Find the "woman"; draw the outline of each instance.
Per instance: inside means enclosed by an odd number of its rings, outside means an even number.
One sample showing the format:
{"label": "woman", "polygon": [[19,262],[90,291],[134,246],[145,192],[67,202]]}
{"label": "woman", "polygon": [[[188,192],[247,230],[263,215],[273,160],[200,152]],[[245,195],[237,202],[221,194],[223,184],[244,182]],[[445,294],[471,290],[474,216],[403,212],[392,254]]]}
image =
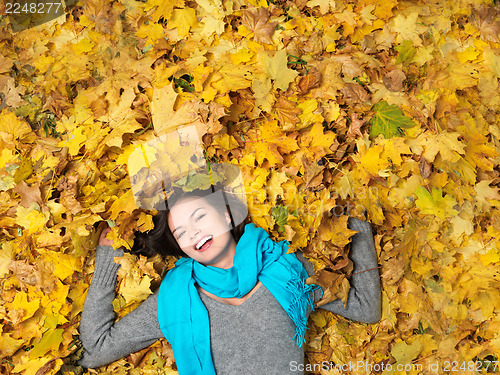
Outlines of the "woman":
{"label": "woman", "polygon": [[[83,310],[80,328],[80,336],[85,352],[79,364],[85,367],[96,367],[104,365],[151,345],[159,338],[165,337],[173,346],[175,360],[180,374],[302,374],[304,353],[301,347],[312,302],[321,299],[321,290],[303,282],[307,276],[314,273],[312,264],[298,252],[287,255],[288,241],[273,242],[266,232],[245,220],[233,220],[239,212],[230,212],[229,205],[212,200],[207,191],[194,191],[169,200],[169,209],[154,216],[155,228],[148,234],[138,234],[132,251],[145,254],[182,255],[175,268],[168,272],[158,290],[133,311],[115,323],[112,305],[118,265],[112,260],[122,252],[113,250],[103,231],[97,249],[95,271]],[[369,223],[351,217],[348,223],[349,228],[360,232],[353,235],[351,255],[354,268],[346,309],[339,299],[321,307],[355,321],[375,324],[381,317],[381,295],[376,253]],[[233,222],[242,222],[234,227]]]}

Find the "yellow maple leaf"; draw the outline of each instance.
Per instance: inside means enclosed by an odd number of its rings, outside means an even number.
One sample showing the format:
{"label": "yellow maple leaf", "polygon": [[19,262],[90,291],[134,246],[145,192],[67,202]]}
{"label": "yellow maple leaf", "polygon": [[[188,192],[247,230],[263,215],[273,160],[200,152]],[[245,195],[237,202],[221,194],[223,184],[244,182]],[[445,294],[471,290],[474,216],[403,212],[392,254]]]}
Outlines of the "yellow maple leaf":
{"label": "yellow maple leaf", "polygon": [[0,154],[0,169],[3,169],[7,163],[9,163],[14,159],[14,155],[10,149],[4,148]]}
{"label": "yellow maple leaf", "polygon": [[193,80],[193,84],[195,88],[195,90],[199,92],[203,90],[203,86],[209,75],[213,72],[213,68],[210,66],[205,66],[201,64],[196,67],[196,68],[192,70]]}
{"label": "yellow maple leaf", "polygon": [[482,72],[478,68],[478,66],[470,64],[464,64],[457,62],[453,62],[448,66],[447,70],[449,73],[449,78],[443,81],[443,87],[454,90],[461,90],[465,88],[470,87],[477,85],[480,76]]}
{"label": "yellow maple leaf", "polygon": [[418,198],[415,203],[418,208],[420,209],[421,213],[433,215],[442,219],[454,216],[459,212],[453,208],[457,203],[455,199],[451,196],[447,195],[443,199],[442,195],[442,191],[433,187],[431,195],[424,187],[420,186],[416,190],[416,194]]}
{"label": "yellow maple leaf", "polygon": [[[21,358],[21,362],[16,364],[13,370],[16,373],[23,373],[23,375],[36,375],[43,366],[47,364],[51,359],[44,357],[32,359],[27,356]],[[58,358],[51,364],[51,368],[54,371],[58,371],[62,366],[64,364],[62,358]]]}
{"label": "yellow maple leaf", "polygon": [[69,153],[72,157],[73,156],[77,155],[81,147],[87,139],[87,135],[85,133],[86,128],[83,126],[78,127],[67,136],[67,139],[59,142],[57,146],[64,147],[68,147]]}
{"label": "yellow maple leaf", "polygon": [[45,214],[33,208],[37,204],[32,204],[31,208],[25,208],[19,205],[16,212],[17,220],[16,220],[19,225],[27,229],[28,234],[32,234],[37,232],[43,229],[48,219],[48,213]]}
{"label": "yellow maple leaf", "polygon": [[287,54],[286,50],[283,49],[275,52],[273,57],[270,57],[267,53],[263,52],[262,58],[265,71],[272,80],[274,80],[274,85],[276,89],[280,89],[286,91],[290,83],[293,82],[299,73],[296,71],[288,68],[288,64]]}
{"label": "yellow maple leaf", "polygon": [[481,210],[487,210],[493,206],[498,207],[500,206],[500,199],[499,188],[492,187],[488,186],[494,181],[492,180],[483,180],[478,183],[474,186],[474,190],[475,190],[477,194],[475,197],[475,205]]}
{"label": "yellow maple leaf", "polygon": [[155,68],[154,73],[154,78],[152,83],[154,88],[162,88],[170,83],[169,79],[180,69],[180,65],[171,63],[162,63]]}
{"label": "yellow maple leaf", "polygon": [[331,131],[327,131],[325,132],[321,123],[315,122],[311,128],[303,132],[300,138],[299,145],[312,151],[315,155],[315,159],[318,159],[324,155],[328,152],[330,147],[334,142],[336,135]]}
{"label": "yellow maple leaf", "polygon": [[279,172],[274,170],[271,172],[271,176],[267,184],[267,188],[268,194],[272,200],[271,199],[271,203],[275,203],[278,195],[284,198],[284,191],[281,185],[289,179],[284,172]]}
{"label": "yellow maple leaf", "polygon": [[234,65],[239,65],[250,61],[254,55],[254,52],[252,51],[247,48],[241,48],[235,53],[231,53],[230,57]]}
{"label": "yellow maple leaf", "polygon": [[464,219],[459,216],[456,216],[450,220],[453,227],[452,240],[457,246],[461,244],[463,235],[468,236],[473,233],[473,224],[471,220]]}
{"label": "yellow maple leaf", "polygon": [[176,114],[173,108],[178,95],[171,84],[168,84],[161,88],[154,87],[152,100],[150,104],[150,108],[152,115],[152,119],[153,125],[158,134],[161,134],[170,131],[174,128],[179,125],[179,122],[173,120]]}
{"label": "yellow maple leaf", "polygon": [[289,215],[287,220],[288,224],[293,230],[293,239],[292,237],[289,250],[290,252],[294,251],[298,248],[306,247],[308,243],[310,237],[308,228],[300,223],[299,219],[293,216]]}
{"label": "yellow maple leaf", "polygon": [[314,99],[309,99],[311,100],[306,100],[302,102],[298,103],[297,108],[302,111],[298,116],[301,121],[296,127],[296,129],[301,129],[311,125],[311,124],[315,124],[322,123],[324,119],[321,114],[322,110],[318,106],[318,102]]}
{"label": "yellow maple leaf", "polygon": [[382,157],[382,153],[384,148],[385,147],[381,144],[377,145],[373,145],[364,152],[359,159],[359,161],[364,168],[371,174],[375,176],[379,176],[379,172],[387,168],[391,164],[387,159]]}
{"label": "yellow maple leaf", "polygon": [[400,154],[412,154],[411,149],[410,151],[410,146],[405,143],[405,139],[401,137],[394,137],[384,141],[384,150],[382,153],[381,157],[386,158],[390,158],[393,164],[400,166],[403,161]]}
{"label": "yellow maple leaf", "polygon": [[9,111],[8,109],[4,108],[0,114],[0,139],[7,143],[11,143],[15,140],[22,139],[31,133],[31,128],[25,121],[21,121],[14,113]]}
{"label": "yellow maple leaf", "polygon": [[225,150],[231,150],[238,147],[239,145],[238,143],[233,136],[227,134],[227,133],[224,133],[220,134],[216,134],[213,139],[215,143]]}
{"label": "yellow maple leaf", "polygon": [[78,55],[79,55],[90,52],[95,47],[96,43],[87,38],[82,38],[79,42],[72,45],[74,53]]}
{"label": "yellow maple leaf", "polygon": [[260,130],[260,134],[257,141],[247,142],[245,148],[249,150],[253,150],[255,154],[255,158],[259,164],[263,163],[266,158],[271,165],[279,164],[283,163],[283,159],[282,155],[278,149],[278,146],[286,152],[294,151],[299,148],[296,141],[285,134],[279,127],[277,121],[274,120],[263,123],[259,128]]}
{"label": "yellow maple leaf", "polygon": [[70,255],[59,252],[48,251],[39,248],[39,252],[43,255],[44,259],[53,264],[53,272],[54,276],[58,277],[61,281],[65,280],[69,276],[70,276],[75,272],[82,272],[82,267],[81,269],[82,264],[81,259]]}
{"label": "yellow maple leaf", "polygon": [[246,88],[251,87],[252,83],[252,68],[246,65],[233,65],[229,59],[223,62],[222,60],[223,66],[216,72],[220,75],[220,79],[211,83],[211,86],[217,90],[221,94]]}
{"label": "yellow maple leaf", "polygon": [[[262,74],[257,75],[253,81],[251,87],[254,93],[255,102],[255,106],[267,112],[272,112],[272,108],[275,101],[275,97],[272,93],[273,86],[271,80],[265,73],[260,73]],[[283,112],[280,112],[280,108],[276,108],[277,110],[277,116],[281,123],[286,126],[288,118],[283,118]],[[277,102],[275,107],[279,107]],[[287,127],[286,130],[290,130]]]}
{"label": "yellow maple leaf", "polygon": [[425,149],[422,155],[428,162],[433,162],[438,152],[439,152],[444,161],[453,162],[458,161],[465,152],[464,150],[466,145],[461,142],[457,139],[460,135],[460,134],[456,132],[441,133],[436,135],[423,134],[417,138],[420,144]]}
{"label": "yellow maple leaf", "polygon": [[335,246],[342,247],[346,246],[347,244],[351,242],[351,237],[359,232],[355,231],[348,228],[347,223],[349,218],[346,214],[332,220],[322,220],[318,233],[321,240],[326,241],[331,241]]}
{"label": "yellow maple leaf", "polygon": [[[142,128],[142,125],[138,122],[132,117],[129,117],[120,122],[117,126],[112,129],[111,132],[104,137],[101,145],[103,144],[109,147],[121,147],[123,143],[123,135],[128,133],[129,134],[133,133],[137,130]],[[90,150],[94,148],[89,142],[85,143],[86,150]],[[90,134],[94,135],[98,132],[95,132]],[[97,140],[96,145],[99,141],[101,140]],[[103,129],[99,131],[104,132]]]}
{"label": "yellow maple leaf", "polygon": [[471,46],[470,46],[459,52],[456,52],[460,63],[462,64],[467,62],[468,61],[473,61],[482,53],[475,48]]}
{"label": "yellow maple leaf", "polygon": [[155,24],[163,17],[166,20],[170,19],[172,12],[176,6],[180,8],[184,6],[184,0],[174,0],[170,1],[156,0],[148,0],[143,6],[146,11],[148,11],[154,8],[156,9],[150,17]]}
{"label": "yellow maple leaf", "polygon": [[24,292],[20,292],[16,294],[16,295],[13,301],[7,305],[10,309],[15,310],[22,311],[16,324],[31,317],[37,311],[40,306],[40,300],[30,295],[30,302],[28,302],[28,295]]}
{"label": "yellow maple leaf", "polygon": [[393,15],[392,8],[393,8],[398,4],[398,0],[389,0],[387,1],[381,2],[377,1],[376,3],[376,7],[374,11],[374,14],[377,18],[382,19],[387,19]]}
{"label": "yellow maple leaf", "polygon": [[414,46],[419,46],[422,44],[422,40],[420,39],[419,34],[423,32],[425,28],[417,23],[419,15],[417,11],[413,11],[406,17],[402,14],[400,14],[391,20],[389,24],[390,28],[397,33],[397,42],[401,43],[406,40],[411,40]]}
{"label": "yellow maple leaf", "polygon": [[488,67],[495,76],[496,78],[500,78],[500,58],[496,52],[490,48],[488,48],[484,53],[485,57],[485,61],[488,62]]}
{"label": "yellow maple leaf", "polygon": [[34,67],[40,71],[41,73],[45,73],[50,67],[55,60],[53,56],[49,55],[43,55],[34,61]]}
{"label": "yellow maple leaf", "polygon": [[407,364],[412,362],[419,354],[422,350],[422,345],[418,336],[414,336],[415,339],[412,340],[411,344],[408,344],[404,341],[399,342],[394,345],[391,350],[391,355],[396,359],[397,363],[403,364]]}
{"label": "yellow maple leaf", "polygon": [[[11,338],[12,334],[8,333],[2,333],[0,336],[0,352],[4,357],[8,357],[12,355],[20,348],[24,345],[25,340]],[[4,324],[0,324],[0,333],[3,329]]]}
{"label": "yellow maple leaf", "polygon": [[110,220],[116,220],[120,212],[125,212],[131,214],[133,210],[138,208],[135,202],[134,197],[131,190],[127,190],[126,192],[122,194],[116,199],[114,201],[109,209],[110,213]]}
{"label": "yellow maple leaf", "polygon": [[188,34],[191,28],[198,26],[198,23],[195,9],[186,7],[181,9],[174,9],[167,23],[169,28],[177,28],[178,35],[181,37],[186,37]]}
{"label": "yellow maple leaf", "polygon": [[492,159],[488,159],[498,156],[498,153],[492,145],[487,143],[486,137],[478,135],[469,140],[468,144],[465,150],[465,159],[469,161],[475,168],[481,169],[487,171],[492,171],[493,169],[494,163]]}
{"label": "yellow maple leaf", "polygon": [[0,248],[0,278],[3,278],[8,272],[9,274],[9,266],[11,262],[13,259],[14,253],[13,246],[11,242],[3,242]]}
{"label": "yellow maple leaf", "polygon": [[151,279],[149,276],[146,275],[139,279],[132,276],[123,279],[120,285],[119,289],[119,293],[125,300],[127,304],[134,302],[141,302],[147,298],[152,293],[150,289]]}
{"label": "yellow maple leaf", "polygon": [[306,4],[307,7],[314,8],[315,6],[319,6],[320,11],[322,15],[324,15],[331,11],[336,9],[336,2],[333,0],[309,0]]}

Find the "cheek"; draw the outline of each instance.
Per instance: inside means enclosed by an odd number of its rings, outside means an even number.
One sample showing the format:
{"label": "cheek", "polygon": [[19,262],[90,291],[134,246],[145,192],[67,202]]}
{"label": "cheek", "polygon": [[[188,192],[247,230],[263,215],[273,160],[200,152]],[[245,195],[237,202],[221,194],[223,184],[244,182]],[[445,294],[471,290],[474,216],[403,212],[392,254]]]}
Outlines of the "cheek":
{"label": "cheek", "polygon": [[186,236],[181,237],[181,238],[176,240],[180,248],[184,250],[184,249],[188,247],[189,243],[184,237]]}

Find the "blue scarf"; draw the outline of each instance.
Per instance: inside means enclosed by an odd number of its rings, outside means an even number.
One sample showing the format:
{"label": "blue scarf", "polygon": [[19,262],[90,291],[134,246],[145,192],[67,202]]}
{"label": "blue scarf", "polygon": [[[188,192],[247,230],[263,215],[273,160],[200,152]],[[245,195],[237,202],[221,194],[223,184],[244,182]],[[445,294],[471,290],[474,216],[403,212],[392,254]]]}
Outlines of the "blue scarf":
{"label": "blue scarf", "polygon": [[161,331],[172,346],[176,364],[181,375],[216,375],[211,354],[209,322],[208,313],[195,286],[195,282],[205,290],[221,298],[242,297],[249,293],[259,280],[273,295],[296,325],[296,332],[293,338],[298,346],[302,346],[307,325],[307,304],[314,310],[310,292],[321,287],[314,285],[308,285],[304,283],[308,275],[302,264],[293,253],[287,254],[289,241],[276,242],[270,239],[267,231],[252,224],[247,224],[243,234],[237,244],[232,268],[226,269],[203,265],[190,258],[182,258],[177,261],[174,268],[169,271],[160,285],[158,301],[158,319]]}

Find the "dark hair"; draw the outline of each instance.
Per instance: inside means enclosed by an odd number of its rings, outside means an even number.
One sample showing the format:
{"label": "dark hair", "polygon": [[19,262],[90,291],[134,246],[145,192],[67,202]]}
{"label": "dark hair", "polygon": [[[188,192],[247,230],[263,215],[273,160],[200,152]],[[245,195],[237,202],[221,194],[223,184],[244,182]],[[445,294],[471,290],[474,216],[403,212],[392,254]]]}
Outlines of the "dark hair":
{"label": "dark hair", "polygon": [[[202,198],[216,192],[222,192],[225,202],[220,202],[209,200],[213,207],[222,215],[227,210],[231,219],[231,233],[237,243],[243,234],[245,225],[251,222],[245,206],[241,200],[233,194],[213,187],[212,185],[209,189],[196,189],[189,192],[185,192],[181,190],[174,190],[174,194],[165,201],[166,210],[158,210],[157,214],[153,216],[153,220],[154,228],[147,232],[135,232],[135,238],[133,246],[130,252],[137,255],[143,255],[149,257],[159,254],[163,257],[170,256],[182,257],[187,255],[182,251],[168,226],[168,218],[171,208],[180,200],[189,197],[198,197]],[[235,226],[235,222],[241,223]]]}

